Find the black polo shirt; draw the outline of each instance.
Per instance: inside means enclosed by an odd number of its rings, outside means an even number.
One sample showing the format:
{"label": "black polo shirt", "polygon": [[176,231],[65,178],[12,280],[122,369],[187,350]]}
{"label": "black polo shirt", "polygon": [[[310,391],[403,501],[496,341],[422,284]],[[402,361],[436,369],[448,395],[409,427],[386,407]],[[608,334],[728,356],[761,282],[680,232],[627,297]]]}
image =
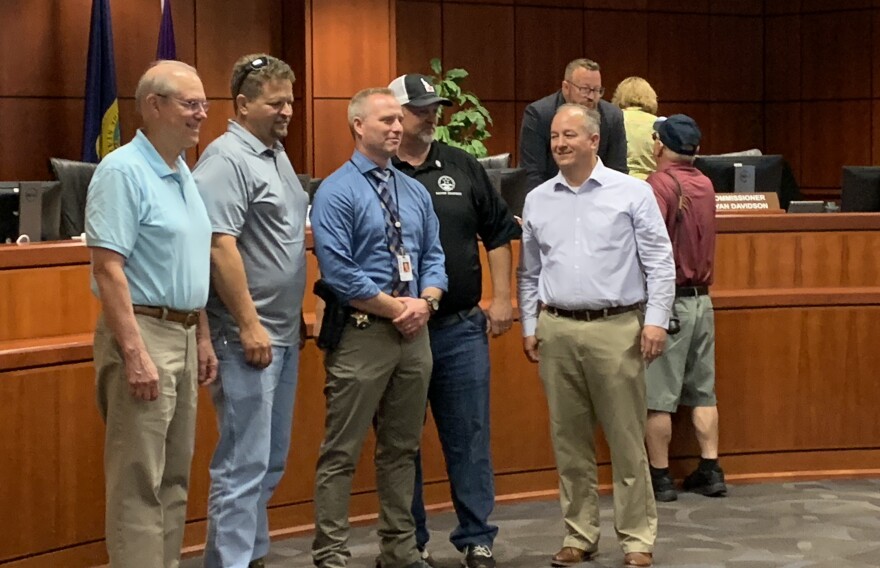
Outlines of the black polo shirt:
{"label": "black polo shirt", "polygon": [[481,239],[487,251],[504,245],[521,235],[521,230],[505,203],[494,189],[484,169],[474,157],[459,149],[434,141],[424,163],[416,168],[394,156],[392,165],[420,182],[428,189],[440,224],[440,241],[446,257],[445,267],[448,277],[448,291],[443,295],[437,315],[441,316],[472,308],[480,302],[482,277],[477,236]]}

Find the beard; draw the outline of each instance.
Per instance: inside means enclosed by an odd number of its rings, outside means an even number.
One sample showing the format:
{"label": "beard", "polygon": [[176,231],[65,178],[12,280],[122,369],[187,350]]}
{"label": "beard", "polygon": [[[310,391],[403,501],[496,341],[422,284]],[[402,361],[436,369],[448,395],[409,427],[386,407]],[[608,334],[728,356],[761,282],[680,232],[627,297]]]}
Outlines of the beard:
{"label": "beard", "polygon": [[418,140],[424,144],[431,144],[434,140],[435,128],[431,127],[433,128],[422,130],[417,136]]}

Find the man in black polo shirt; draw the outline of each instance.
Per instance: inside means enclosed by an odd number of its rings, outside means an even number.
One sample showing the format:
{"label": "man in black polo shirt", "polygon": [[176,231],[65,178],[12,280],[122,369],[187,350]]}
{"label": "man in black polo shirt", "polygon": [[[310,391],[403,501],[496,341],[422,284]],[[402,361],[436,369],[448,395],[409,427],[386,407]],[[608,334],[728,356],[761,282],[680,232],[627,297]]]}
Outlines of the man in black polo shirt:
{"label": "man in black polo shirt", "polygon": [[[466,152],[434,140],[438,105],[451,105],[450,101],[438,96],[428,77],[414,73],[396,78],[389,86],[404,109],[403,136],[393,166],[426,185],[440,223],[440,240],[446,256],[446,269],[449,279],[448,290],[428,324],[434,363],[428,397],[445,457],[453,501],[459,524],[449,537],[454,546],[465,554],[464,565],[469,568],[495,568],[492,546],[498,529],[487,522],[494,505],[494,487],[490,448],[489,415],[489,356],[487,330],[495,337],[509,330],[512,322],[510,241],[521,236],[520,228],[499,195],[494,190],[482,166]],[[421,458],[417,462],[413,508],[418,546],[427,562],[432,562],[425,548],[429,537],[422,494]],[[493,288],[493,300],[486,315],[479,307],[482,280],[478,237],[487,251]]]}

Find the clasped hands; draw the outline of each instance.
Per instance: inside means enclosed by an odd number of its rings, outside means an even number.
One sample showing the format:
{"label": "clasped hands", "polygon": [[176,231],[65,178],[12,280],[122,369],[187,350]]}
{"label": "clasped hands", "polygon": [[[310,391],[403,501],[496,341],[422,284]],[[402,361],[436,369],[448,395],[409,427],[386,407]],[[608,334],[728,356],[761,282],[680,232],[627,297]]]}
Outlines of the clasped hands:
{"label": "clasped hands", "polygon": [[403,309],[391,322],[405,338],[411,339],[417,335],[422,328],[426,325],[431,314],[427,303],[423,298],[403,297],[397,297],[396,300],[401,304]]}

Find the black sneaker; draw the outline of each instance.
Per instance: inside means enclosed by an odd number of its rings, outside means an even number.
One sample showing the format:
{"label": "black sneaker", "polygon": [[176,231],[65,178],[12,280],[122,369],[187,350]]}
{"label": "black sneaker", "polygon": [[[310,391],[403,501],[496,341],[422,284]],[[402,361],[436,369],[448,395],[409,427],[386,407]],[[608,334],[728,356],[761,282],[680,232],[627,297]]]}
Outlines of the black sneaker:
{"label": "black sneaker", "polygon": [[682,484],[685,491],[692,492],[712,497],[725,497],[727,493],[723,470],[719,467],[708,471],[699,468],[687,476]]}
{"label": "black sneaker", "polygon": [[258,558],[260,559],[256,559],[252,560],[248,565],[248,568],[266,568],[265,559],[266,558]]}
{"label": "black sneaker", "polygon": [[651,481],[656,502],[672,502],[677,500],[677,492],[672,479],[668,473],[657,475],[651,474]]}
{"label": "black sneaker", "polygon": [[496,568],[496,563],[491,548],[485,545],[468,545],[465,551],[465,556],[462,560],[462,566],[466,568]]}

